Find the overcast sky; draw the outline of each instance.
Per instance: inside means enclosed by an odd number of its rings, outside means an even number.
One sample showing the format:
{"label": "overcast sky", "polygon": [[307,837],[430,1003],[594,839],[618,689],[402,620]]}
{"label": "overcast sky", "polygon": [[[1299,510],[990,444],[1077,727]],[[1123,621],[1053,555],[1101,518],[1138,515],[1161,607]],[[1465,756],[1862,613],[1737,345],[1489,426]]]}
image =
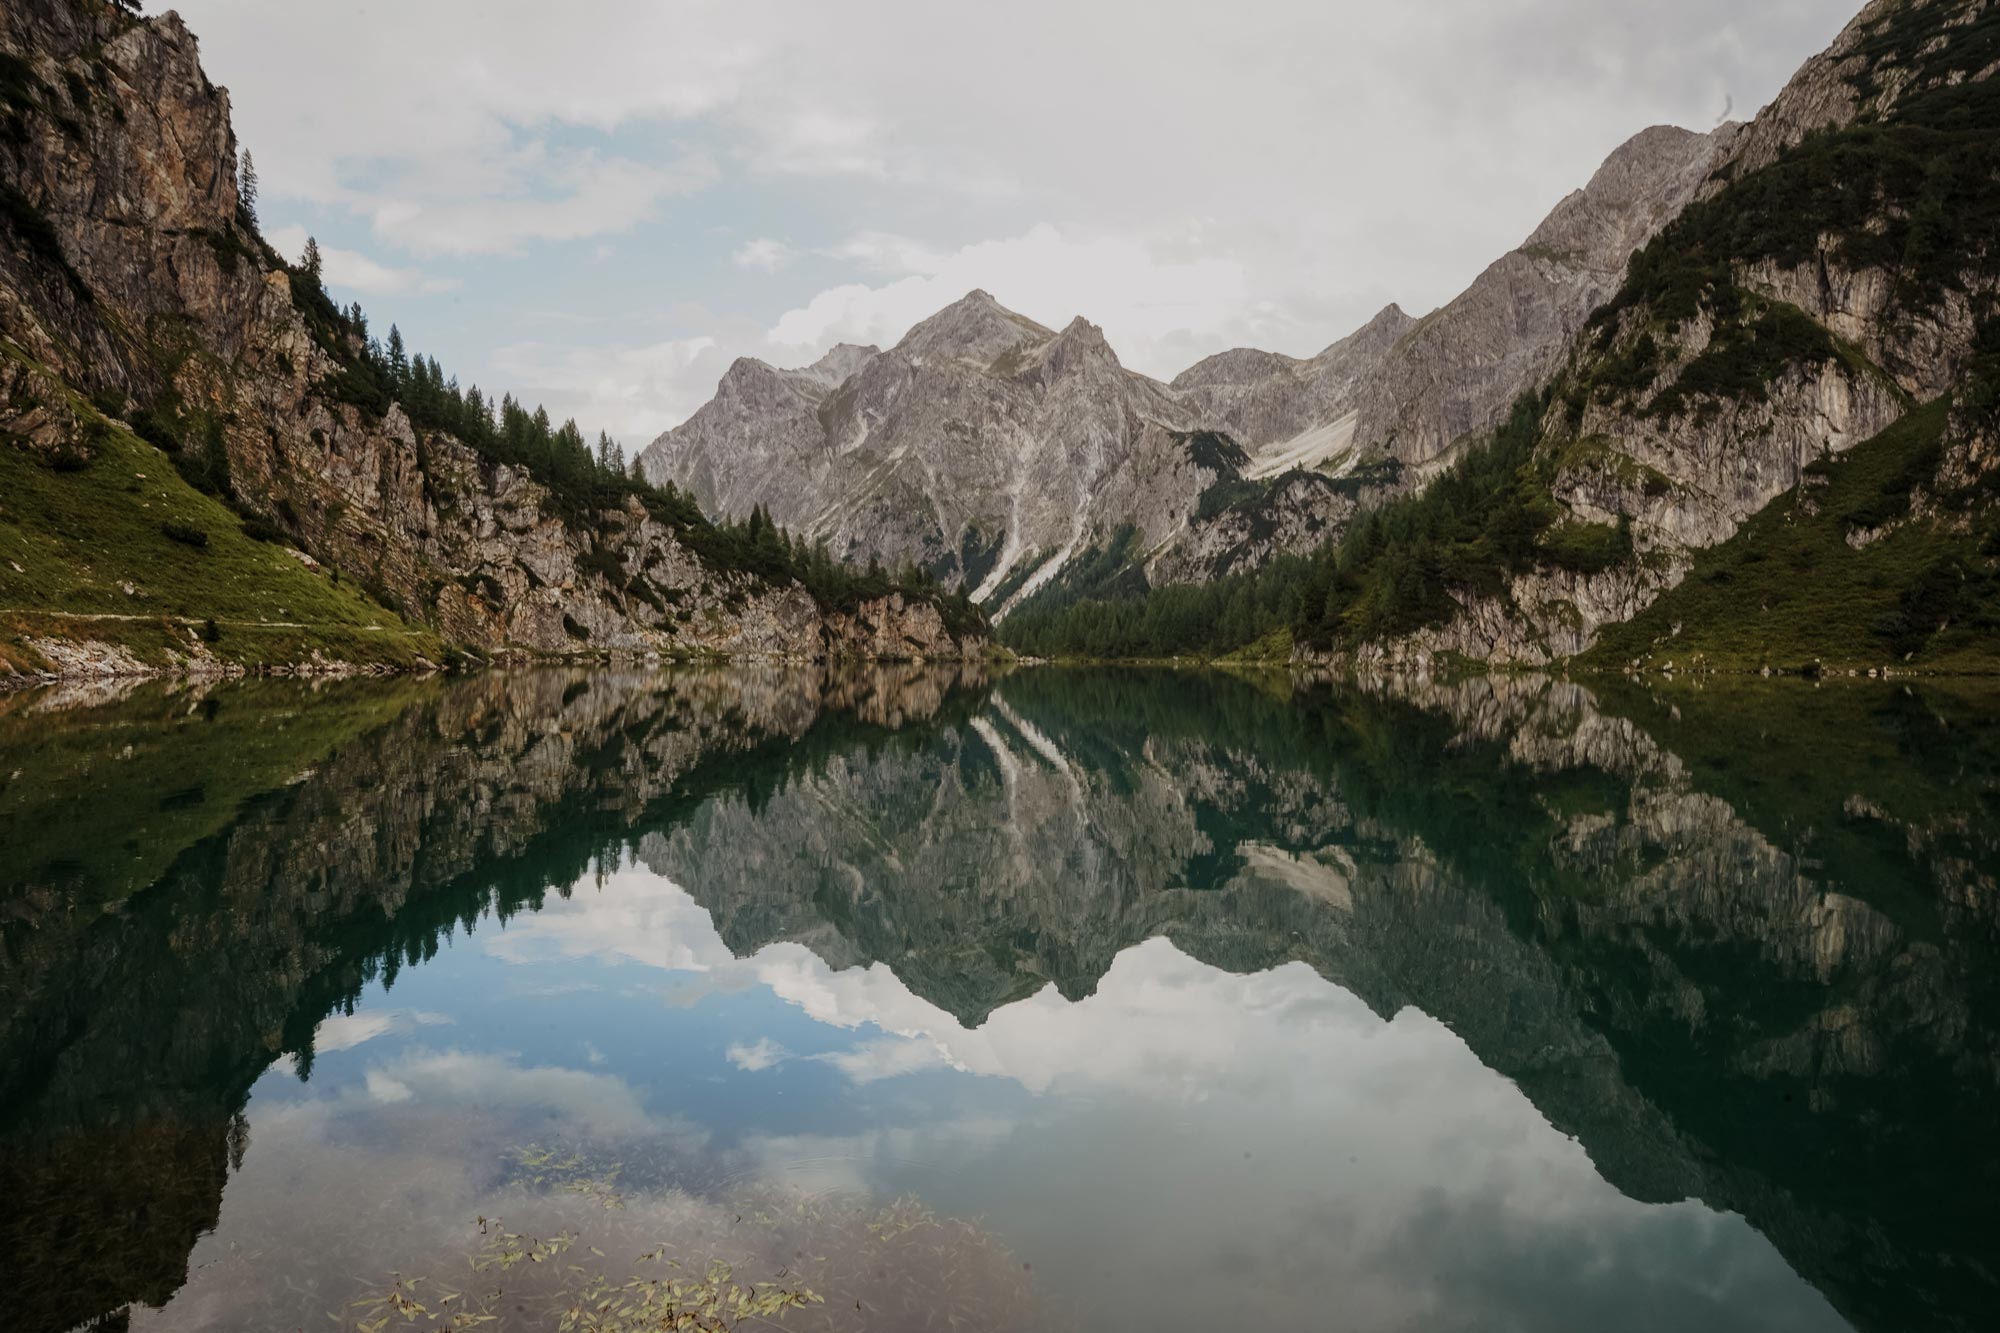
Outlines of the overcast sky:
{"label": "overcast sky", "polygon": [[1859,9],[1859,0],[1133,0],[1017,0],[1005,5],[909,0],[534,0],[181,0],[212,79],[231,88],[238,137],[257,155],[265,232],[288,253],[316,234],[333,288],[460,376],[641,445],[700,406],[736,355],[804,365],[837,340],[892,344],[911,323],[975,287],[1053,327],[1080,313],[1101,325],[1126,364],[1162,378],[1231,345],[1310,355],[1394,300],[1416,315],[1446,301],[1526,233],[1621,141],[1652,123],[1710,129],[1726,112],[1747,117]]}

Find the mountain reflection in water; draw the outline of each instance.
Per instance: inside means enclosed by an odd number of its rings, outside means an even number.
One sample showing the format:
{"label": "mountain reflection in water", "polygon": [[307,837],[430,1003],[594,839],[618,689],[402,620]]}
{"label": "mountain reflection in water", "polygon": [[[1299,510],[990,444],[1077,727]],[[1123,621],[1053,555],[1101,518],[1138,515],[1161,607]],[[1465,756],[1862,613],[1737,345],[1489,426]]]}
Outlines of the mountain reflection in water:
{"label": "mountain reflection in water", "polygon": [[[0,699],[0,1231],[15,1277],[0,1287],[0,1327],[40,1331],[98,1321],[150,1328],[360,1325],[398,1272],[527,1327],[552,1326],[587,1270],[620,1285],[660,1243],[685,1270],[825,1298],[775,1317],[787,1328],[1975,1328],[2000,1296],[1989,1201],[2000,1180],[1995,887],[2000,731],[1990,696],[1941,688],[1590,690],[1542,679],[1306,685],[1162,672],[801,672],[772,668],[669,674],[546,672],[432,681],[70,691]],[[548,1264],[473,1271],[483,1216],[530,1240],[578,1237]]]}

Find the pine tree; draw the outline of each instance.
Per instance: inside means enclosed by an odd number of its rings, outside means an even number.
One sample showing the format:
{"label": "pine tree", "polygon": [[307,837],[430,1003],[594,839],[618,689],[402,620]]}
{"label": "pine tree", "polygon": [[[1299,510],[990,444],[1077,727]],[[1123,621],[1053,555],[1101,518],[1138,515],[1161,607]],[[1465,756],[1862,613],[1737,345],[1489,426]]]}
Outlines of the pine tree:
{"label": "pine tree", "polygon": [[301,270],[317,284],[321,279],[322,273],[322,259],[320,249],[315,238],[309,235],[301,260]]}
{"label": "pine tree", "polygon": [[387,346],[388,366],[391,375],[399,386],[408,378],[409,367],[406,348],[398,327],[392,323]]}
{"label": "pine tree", "polygon": [[250,150],[246,147],[242,150],[239,171],[239,200],[241,211],[253,229],[259,227],[256,207],[259,190],[259,179]]}
{"label": "pine tree", "polygon": [[756,534],[756,544],[760,550],[773,555],[781,555],[787,548],[786,539],[783,532],[770,517],[767,509],[759,505],[758,512],[762,520],[761,530]]}
{"label": "pine tree", "polygon": [[[573,420],[566,420],[554,434],[551,453],[552,469],[559,491],[588,482],[593,466],[591,451],[582,433]],[[538,408],[537,421],[547,421],[546,413]]]}

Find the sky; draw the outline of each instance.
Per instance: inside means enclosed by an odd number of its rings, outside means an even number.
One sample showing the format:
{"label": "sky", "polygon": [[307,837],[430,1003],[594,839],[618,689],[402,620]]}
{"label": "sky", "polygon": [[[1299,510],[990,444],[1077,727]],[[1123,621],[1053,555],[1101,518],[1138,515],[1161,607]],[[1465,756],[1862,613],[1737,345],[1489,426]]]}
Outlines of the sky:
{"label": "sky", "polygon": [[1857,0],[1233,0],[1017,0],[1005,6],[913,0],[564,0],[180,1],[212,80],[229,88],[238,139],[256,155],[265,235],[288,254],[317,237],[331,288],[466,382],[534,402],[638,448],[698,409],[737,356],[803,366],[839,341],[892,345],[910,325],[975,288],[1053,328],[1079,314],[1100,325],[1126,365],[1162,378],[1234,345],[1310,356],[1394,301],[1419,315],[1451,299],[1636,131],[1663,122],[1704,130],[1757,109],[1860,8]]}

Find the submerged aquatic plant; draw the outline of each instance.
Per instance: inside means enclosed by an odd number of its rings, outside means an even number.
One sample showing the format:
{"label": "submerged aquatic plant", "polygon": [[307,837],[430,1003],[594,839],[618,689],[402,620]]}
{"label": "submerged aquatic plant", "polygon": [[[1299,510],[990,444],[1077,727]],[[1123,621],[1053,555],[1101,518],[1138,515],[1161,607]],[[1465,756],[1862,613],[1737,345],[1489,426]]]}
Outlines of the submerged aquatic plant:
{"label": "submerged aquatic plant", "polygon": [[561,1192],[590,1198],[608,1211],[625,1209],[625,1196],[617,1184],[622,1168],[618,1163],[593,1168],[581,1153],[530,1144],[510,1151],[503,1156],[516,1169],[518,1181],[537,1187],[552,1186]]}
{"label": "submerged aquatic plant", "polygon": [[822,1298],[802,1286],[738,1282],[731,1266],[718,1260],[709,1262],[701,1276],[681,1275],[681,1264],[666,1257],[664,1246],[639,1255],[639,1262],[676,1271],[636,1273],[618,1282],[606,1270],[607,1255],[594,1245],[585,1247],[598,1264],[573,1262],[578,1235],[566,1232],[546,1239],[508,1231],[495,1219],[480,1218],[477,1224],[484,1239],[469,1264],[474,1275],[505,1275],[518,1267],[545,1266],[558,1277],[553,1283],[485,1285],[491,1277],[457,1288],[419,1276],[393,1275],[390,1284],[351,1303],[347,1314],[333,1313],[334,1322],[364,1333],[454,1333],[524,1316],[522,1322],[545,1327],[552,1320],[561,1333],[730,1333],[748,1322],[773,1323],[787,1311],[821,1303]]}
{"label": "submerged aquatic plant", "polygon": [[451,1333],[455,1330],[529,1328],[572,1333],[724,1333],[776,1325],[793,1330],[1044,1328],[1027,1268],[978,1223],[943,1216],[912,1195],[881,1204],[849,1196],[763,1187],[698,1194],[652,1186],[643,1151],[635,1169],[591,1150],[531,1143],[502,1153],[504,1183],[528,1194],[508,1207],[535,1212],[536,1231],[511,1229],[495,1216],[476,1218],[474,1244],[462,1258],[417,1277],[397,1272],[333,1315],[334,1322],[357,1333]]}

